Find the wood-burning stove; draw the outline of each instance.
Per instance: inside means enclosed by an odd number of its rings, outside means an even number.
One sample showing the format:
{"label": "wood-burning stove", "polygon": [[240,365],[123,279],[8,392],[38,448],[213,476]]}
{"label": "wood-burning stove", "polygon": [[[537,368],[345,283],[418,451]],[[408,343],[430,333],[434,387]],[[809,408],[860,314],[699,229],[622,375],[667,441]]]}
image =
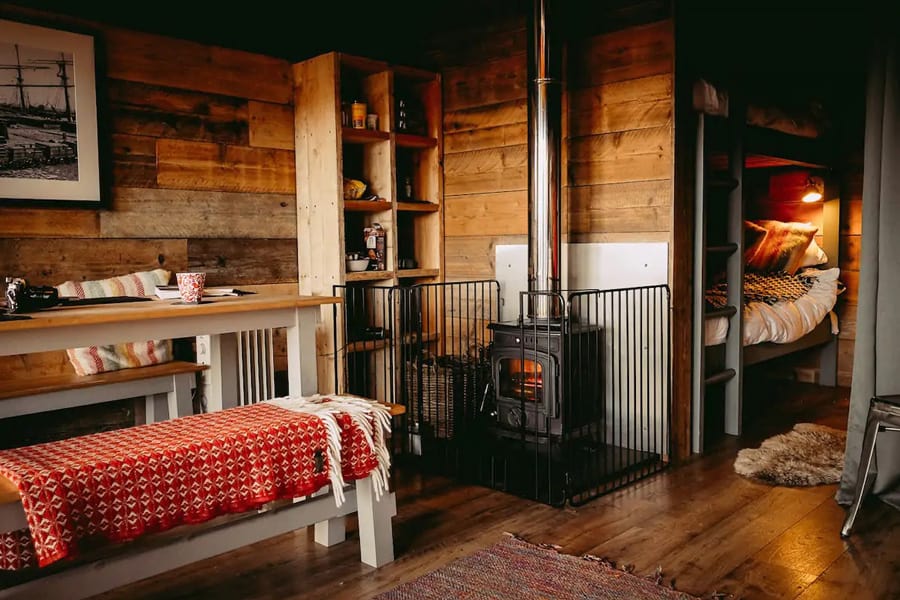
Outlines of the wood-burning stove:
{"label": "wood-burning stove", "polygon": [[489,324],[495,335],[490,353],[494,403],[490,416],[493,434],[501,436],[519,436],[523,434],[532,438],[577,434],[584,427],[603,417],[601,379],[598,364],[601,345],[601,329],[595,325],[587,326],[561,319],[542,322],[497,322]]}

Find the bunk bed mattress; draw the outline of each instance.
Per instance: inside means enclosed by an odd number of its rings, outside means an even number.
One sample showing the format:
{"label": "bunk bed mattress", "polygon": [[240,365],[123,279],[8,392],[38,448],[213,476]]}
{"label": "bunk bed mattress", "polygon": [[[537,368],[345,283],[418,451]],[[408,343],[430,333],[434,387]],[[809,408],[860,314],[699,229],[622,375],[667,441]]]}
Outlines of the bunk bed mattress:
{"label": "bunk bed mattress", "polygon": [[382,430],[386,422],[381,410],[343,396],[303,398],[281,398],[248,406],[31,446],[0,451],[0,473],[18,487],[28,528],[0,533],[0,570],[14,570],[44,565],[79,554],[83,546],[94,546],[98,541],[119,542],[178,525],[205,522],[219,515],[250,511],[274,500],[310,495],[331,483],[338,504],[343,498],[343,482],[361,479],[376,471],[386,484],[387,453]]}
{"label": "bunk bed mattress", "polygon": [[[806,294],[794,301],[782,301],[771,305],[763,302],[749,302],[744,307],[743,344],[747,346],[765,342],[782,343],[794,342],[813,331],[831,313],[833,335],[838,333],[836,317],[831,312],[835,304],[838,293],[838,277],[841,271],[837,268],[823,270],[815,269],[806,269],[799,274],[814,277],[813,285]],[[724,317],[706,319],[705,328],[705,345],[712,346],[724,343],[728,332],[729,319]]]}

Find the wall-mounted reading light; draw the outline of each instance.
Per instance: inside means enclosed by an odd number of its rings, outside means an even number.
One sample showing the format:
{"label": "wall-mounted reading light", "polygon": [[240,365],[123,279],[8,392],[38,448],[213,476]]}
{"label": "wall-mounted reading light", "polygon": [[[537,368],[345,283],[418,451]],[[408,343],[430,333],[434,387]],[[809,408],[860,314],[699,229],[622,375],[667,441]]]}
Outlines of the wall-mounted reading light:
{"label": "wall-mounted reading light", "polygon": [[812,175],[808,177],[803,197],[801,202],[810,203],[821,201],[823,199],[824,187],[824,180],[820,177]]}

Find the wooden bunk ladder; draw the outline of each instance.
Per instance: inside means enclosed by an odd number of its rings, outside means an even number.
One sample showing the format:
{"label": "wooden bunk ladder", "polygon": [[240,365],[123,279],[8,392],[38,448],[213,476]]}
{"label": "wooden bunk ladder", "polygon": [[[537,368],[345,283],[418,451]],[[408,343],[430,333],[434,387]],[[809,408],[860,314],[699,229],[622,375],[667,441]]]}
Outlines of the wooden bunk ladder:
{"label": "wooden bunk ladder", "polygon": [[[707,393],[712,386],[724,386],[724,427],[726,434],[740,435],[742,404],[743,255],[743,233],[744,207],[743,192],[745,107],[733,93],[730,99],[730,115],[725,123],[709,123],[722,118],[698,113],[695,168],[695,218],[693,306],[692,443],[694,452],[703,452]],[[724,348],[724,364],[708,364],[705,337],[706,324],[709,319],[723,317],[730,320]],[[723,266],[727,285],[727,302],[724,308],[712,309],[706,304],[705,292],[712,282],[712,277],[721,273]],[[713,148],[707,127],[721,124],[727,128],[727,149]],[[727,157],[727,171],[719,172],[710,169],[712,152],[723,150]],[[714,274],[710,268],[713,264],[719,267]]]}

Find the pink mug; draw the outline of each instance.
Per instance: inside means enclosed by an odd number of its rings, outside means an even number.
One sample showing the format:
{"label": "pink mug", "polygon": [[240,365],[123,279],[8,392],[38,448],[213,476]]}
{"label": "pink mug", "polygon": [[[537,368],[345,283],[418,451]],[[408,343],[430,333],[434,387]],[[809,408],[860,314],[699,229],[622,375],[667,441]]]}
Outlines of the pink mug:
{"label": "pink mug", "polygon": [[205,272],[197,273],[177,273],[176,278],[180,294],[183,302],[188,303],[199,304],[202,298],[205,281]]}

